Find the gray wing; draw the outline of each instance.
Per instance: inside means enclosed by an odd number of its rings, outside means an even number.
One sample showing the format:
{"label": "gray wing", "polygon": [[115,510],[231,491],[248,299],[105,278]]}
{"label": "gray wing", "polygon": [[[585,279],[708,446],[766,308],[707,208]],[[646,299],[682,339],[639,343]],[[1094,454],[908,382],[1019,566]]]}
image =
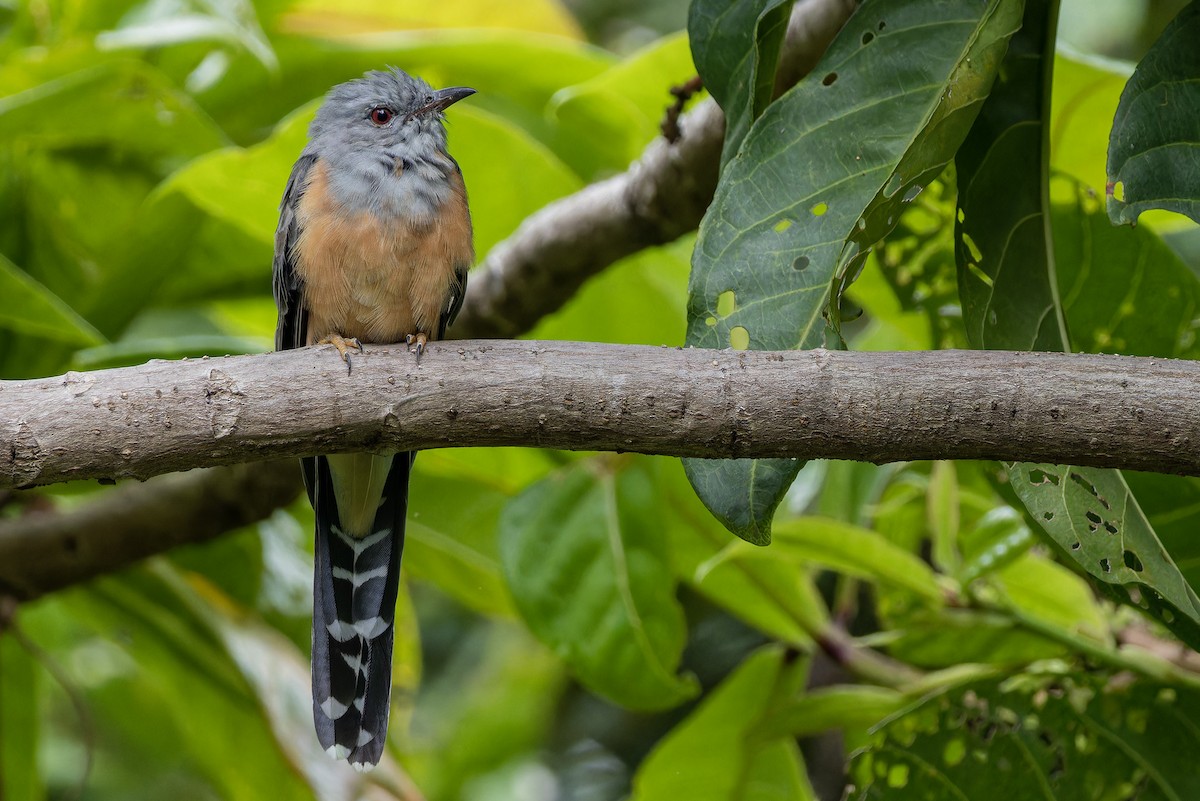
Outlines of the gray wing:
{"label": "gray wing", "polygon": [[275,344],[276,350],[292,349],[305,346],[307,337],[307,314],[302,301],[302,282],[296,272],[293,253],[299,234],[296,207],[305,190],[309,172],[318,159],[315,155],[304,153],[295,164],[288,181],[280,206],[280,218],[275,237],[275,248],[273,264],[273,288],[278,314]]}

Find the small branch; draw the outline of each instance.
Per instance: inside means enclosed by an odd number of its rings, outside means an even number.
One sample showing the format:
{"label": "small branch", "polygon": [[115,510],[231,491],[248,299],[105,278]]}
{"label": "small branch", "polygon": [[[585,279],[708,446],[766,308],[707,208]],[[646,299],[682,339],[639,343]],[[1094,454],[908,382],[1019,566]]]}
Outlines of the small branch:
{"label": "small branch", "polygon": [[0,520],[0,598],[10,596],[23,601],[78,583],[181,544],[205,541],[231,530],[261,520],[296,497],[301,485],[298,462],[291,460],[282,463],[250,464],[163,476],[151,482],[125,485],[109,491],[89,502],[68,510],[35,512],[16,519]]}
{"label": "small branch", "polygon": [[676,143],[682,136],[679,120],[686,103],[698,92],[704,87],[700,76],[695,76],[683,84],[672,86],[669,91],[675,100],[665,111],[663,119],[660,124],[660,130],[665,140],[669,143]]}
{"label": "small branch", "polygon": [[419,362],[405,348],[369,347],[350,376],[328,346],[260,355],[172,362],[0,384],[0,458],[0,488],[91,478],[142,478],[176,470],[322,453],[469,446],[523,446],[723,458],[763,457],[838,458],[881,463],[917,459],[989,459],[1052,462],[1200,475],[1200,411],[1192,401],[1200,375],[1197,362],[1116,356],[964,351],[906,352],[736,352],[559,342],[477,341],[433,344]]}

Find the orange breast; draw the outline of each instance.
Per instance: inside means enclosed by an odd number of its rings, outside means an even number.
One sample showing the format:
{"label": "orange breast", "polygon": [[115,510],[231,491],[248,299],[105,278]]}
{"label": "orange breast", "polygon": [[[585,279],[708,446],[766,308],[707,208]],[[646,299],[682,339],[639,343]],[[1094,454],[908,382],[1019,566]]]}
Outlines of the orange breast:
{"label": "orange breast", "polygon": [[303,282],[303,301],[309,314],[308,335],[309,344],[331,334],[357,338],[366,343],[392,343],[401,341],[409,334],[423,333],[434,339],[440,314],[446,308],[454,282],[455,266],[472,263],[471,226],[461,175],[453,174],[451,196],[434,219],[418,226],[400,219],[389,222],[368,211],[349,212],[337,204],[329,190],[326,166],[320,161],[312,169],[306,189],[296,209],[300,233],[295,249],[296,269]]}

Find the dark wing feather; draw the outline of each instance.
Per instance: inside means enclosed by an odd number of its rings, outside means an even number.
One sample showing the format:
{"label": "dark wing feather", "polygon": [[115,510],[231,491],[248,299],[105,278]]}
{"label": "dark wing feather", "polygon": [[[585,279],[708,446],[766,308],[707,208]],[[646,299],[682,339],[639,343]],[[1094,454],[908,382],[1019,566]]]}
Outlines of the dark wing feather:
{"label": "dark wing feather", "polygon": [[468,279],[469,264],[457,264],[455,268],[455,275],[445,310],[441,314],[438,322],[437,339],[443,340],[448,326],[453,323],[462,307]]}
{"label": "dark wing feather", "polygon": [[307,186],[309,172],[318,159],[315,155],[306,153],[301,156],[292,169],[280,206],[280,217],[275,237],[275,248],[273,264],[273,288],[278,314],[275,346],[277,350],[298,348],[307,344],[307,312],[303,306],[302,283],[295,269],[294,250],[300,233],[296,213],[297,205]]}

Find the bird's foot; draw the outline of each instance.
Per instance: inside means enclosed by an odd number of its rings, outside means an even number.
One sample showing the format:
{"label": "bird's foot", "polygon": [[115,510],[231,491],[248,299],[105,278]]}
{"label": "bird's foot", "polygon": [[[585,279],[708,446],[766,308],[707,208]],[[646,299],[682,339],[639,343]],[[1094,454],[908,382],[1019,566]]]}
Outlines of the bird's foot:
{"label": "bird's foot", "polygon": [[414,334],[407,334],[405,338],[406,343],[409,347],[409,351],[416,354],[419,358],[423,353],[429,340],[427,334],[421,332]]}
{"label": "bird's foot", "polygon": [[363,351],[362,343],[356,338],[345,338],[337,334],[331,334],[320,339],[316,344],[320,345],[327,344],[334,346],[347,367],[347,374],[349,375],[351,371],[351,367],[350,350],[356,350],[361,354]]}

